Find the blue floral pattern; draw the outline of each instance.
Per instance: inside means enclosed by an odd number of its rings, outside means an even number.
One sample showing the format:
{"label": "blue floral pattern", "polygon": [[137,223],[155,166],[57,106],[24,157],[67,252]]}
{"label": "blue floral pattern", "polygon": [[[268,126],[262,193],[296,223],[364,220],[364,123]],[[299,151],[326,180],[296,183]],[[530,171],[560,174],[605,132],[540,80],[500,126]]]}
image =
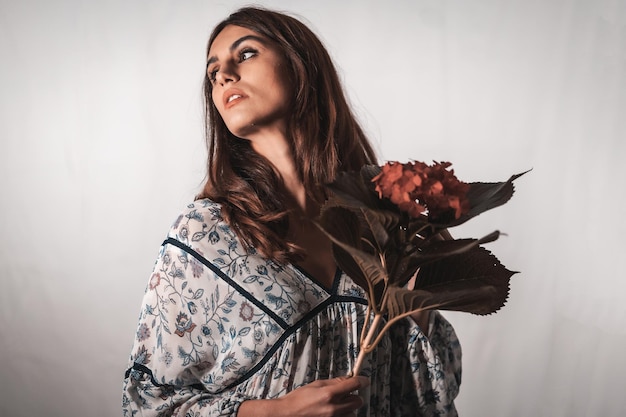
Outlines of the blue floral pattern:
{"label": "blue floral pattern", "polygon": [[[247,253],[232,230],[221,217],[219,205],[205,198],[189,205],[174,223],[161,249],[146,289],[128,369],[125,376],[122,403],[124,416],[235,416],[240,403],[248,399],[275,398],[314,380],[346,375],[356,361],[360,331],[366,318],[366,301],[363,290],[339,270],[332,289],[326,289],[294,265],[281,266],[251,251]],[[455,415],[454,398],[458,395],[461,373],[461,348],[453,329],[438,311],[431,314],[428,337],[410,319],[395,325],[364,364],[362,374],[370,377],[371,385],[361,393],[367,403],[358,412],[359,417]]]}

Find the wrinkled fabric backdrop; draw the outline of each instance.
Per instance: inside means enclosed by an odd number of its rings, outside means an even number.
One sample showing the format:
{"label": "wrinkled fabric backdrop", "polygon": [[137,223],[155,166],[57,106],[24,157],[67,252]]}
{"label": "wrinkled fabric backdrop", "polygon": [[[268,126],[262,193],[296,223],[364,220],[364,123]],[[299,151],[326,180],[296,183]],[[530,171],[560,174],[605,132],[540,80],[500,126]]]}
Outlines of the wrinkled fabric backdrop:
{"label": "wrinkled fabric backdrop", "polygon": [[[626,192],[624,171],[626,116],[626,2],[622,0],[526,0],[312,1],[266,1],[264,5],[298,14],[321,36],[336,62],[355,110],[384,160],[451,160],[458,176],[467,181],[498,181],[532,168],[530,173],[516,181],[517,192],[509,203],[451,231],[458,237],[477,237],[499,228],[508,235],[487,246],[511,269],[522,272],[513,277],[509,302],[499,313],[485,317],[447,312],[465,348],[463,383],[457,403],[461,416],[626,416],[623,376],[626,369],[626,284],[623,270]],[[201,85],[205,64],[205,43],[212,26],[244,2],[214,1],[0,1],[0,297],[1,416],[13,417],[50,416],[120,416],[121,383],[139,312],[140,301],[162,239],[178,213],[199,191],[204,175]]]}

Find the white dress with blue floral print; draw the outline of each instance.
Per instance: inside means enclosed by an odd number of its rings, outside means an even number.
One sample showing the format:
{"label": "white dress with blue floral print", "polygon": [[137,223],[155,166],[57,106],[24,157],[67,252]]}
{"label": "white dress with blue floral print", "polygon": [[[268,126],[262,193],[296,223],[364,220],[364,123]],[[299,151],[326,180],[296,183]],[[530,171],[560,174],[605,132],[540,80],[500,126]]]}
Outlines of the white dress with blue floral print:
{"label": "white dress with blue floral print", "polygon": [[[281,266],[255,253],[246,252],[230,227],[223,221],[218,204],[204,198],[189,205],[176,221],[163,244],[145,293],[134,344],[125,377],[122,403],[124,416],[178,416],[182,417],[235,416],[240,404],[247,399],[276,398],[315,380],[347,375],[356,360],[360,332],[366,313],[365,293],[347,276],[338,270],[332,288],[325,288],[305,272],[292,265]],[[372,385],[360,392],[366,403],[358,412],[359,417],[458,415],[453,402],[458,393],[461,376],[461,349],[453,328],[439,312],[432,312],[427,337],[410,318],[397,323],[366,360],[361,373],[369,377]]]}

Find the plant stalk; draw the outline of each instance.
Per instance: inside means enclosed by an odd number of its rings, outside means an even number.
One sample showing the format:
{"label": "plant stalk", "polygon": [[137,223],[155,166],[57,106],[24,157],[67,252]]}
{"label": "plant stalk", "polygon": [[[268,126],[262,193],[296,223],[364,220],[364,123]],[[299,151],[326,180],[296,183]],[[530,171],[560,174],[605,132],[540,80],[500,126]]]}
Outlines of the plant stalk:
{"label": "plant stalk", "polygon": [[382,314],[375,314],[373,321],[369,327],[367,333],[366,337],[361,344],[358,357],[352,370],[349,376],[357,376],[361,368],[366,354],[367,354],[371,351],[370,344],[376,333],[380,322],[382,318]]}

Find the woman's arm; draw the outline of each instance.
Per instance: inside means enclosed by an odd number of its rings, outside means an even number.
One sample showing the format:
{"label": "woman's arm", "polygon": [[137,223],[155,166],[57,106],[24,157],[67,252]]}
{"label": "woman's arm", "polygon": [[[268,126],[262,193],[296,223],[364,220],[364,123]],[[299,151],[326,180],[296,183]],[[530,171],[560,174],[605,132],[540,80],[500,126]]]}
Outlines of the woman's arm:
{"label": "woman's arm", "polygon": [[[232,390],[222,392],[233,376],[227,372],[233,370],[222,366],[233,352],[225,348],[226,344],[239,341],[237,333],[232,339],[231,325],[239,331],[241,327],[232,308],[239,302],[233,289],[217,278],[213,272],[203,266],[186,251],[167,243],[162,248],[147,287],[144,297],[129,366],[124,382],[123,408],[125,416],[169,416],[176,412],[184,415],[189,412],[202,411],[203,416],[234,415],[239,404],[248,398]],[[225,383],[216,382],[220,379],[225,379]],[[248,364],[240,360],[242,367]],[[231,314],[226,313],[230,305]]]}

